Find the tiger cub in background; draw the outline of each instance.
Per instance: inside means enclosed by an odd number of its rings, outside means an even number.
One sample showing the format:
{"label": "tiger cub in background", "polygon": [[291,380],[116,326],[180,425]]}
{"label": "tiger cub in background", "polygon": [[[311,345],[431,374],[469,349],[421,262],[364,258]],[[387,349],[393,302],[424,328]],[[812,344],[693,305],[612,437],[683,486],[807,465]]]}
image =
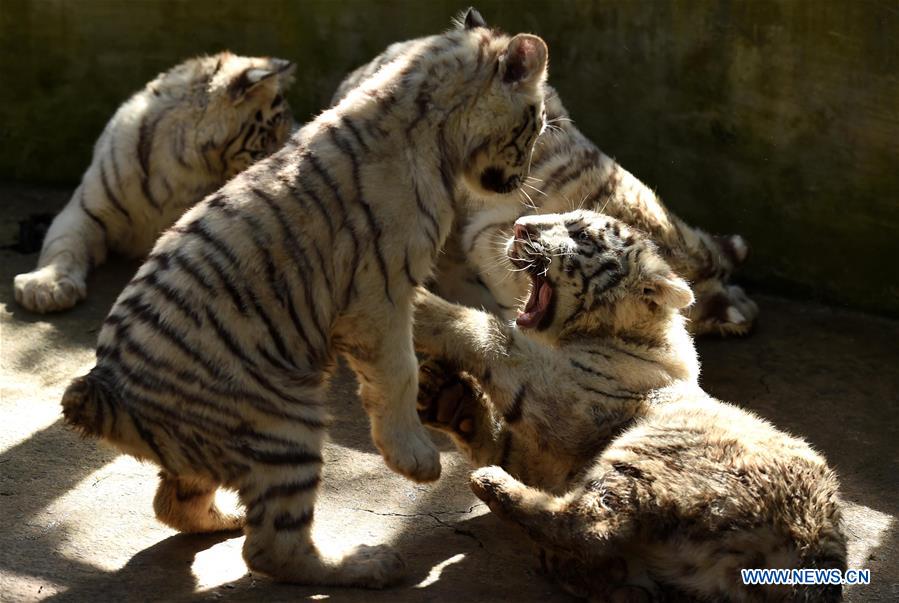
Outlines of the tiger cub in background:
{"label": "tiger cub in background", "polygon": [[447,432],[476,466],[489,466],[471,475],[472,490],[497,514],[522,526],[541,548],[545,568],[577,595],[600,601],[680,600],[725,601],[834,601],[840,598],[840,586],[744,586],[740,577],[740,568],[846,568],[846,541],[841,529],[837,478],[824,459],[802,440],[783,433],[751,413],[712,398],[698,388],[698,357],[679,311],[693,302],[691,291],[642,234],[619,221],[587,210],[565,214],[522,217],[506,245],[508,259],[530,280],[530,296],[513,325],[484,312],[453,305],[429,293],[420,293],[415,306],[416,349],[432,356],[422,371],[420,405],[425,423]]}
{"label": "tiger cub in background", "polygon": [[36,270],[14,277],[15,300],[31,311],[43,313],[68,309],[86,297],[86,278],[89,270],[103,263],[109,250],[134,257],[145,257],[162,231],[172,225],[186,210],[250,165],[281,147],[288,138],[293,121],[284,94],[293,79],[294,64],[282,59],[242,57],[227,52],[191,59],[159,75],[118,109],[95,144],[92,162],[68,204],[54,220],[44,241]]}
{"label": "tiger cub in background", "polygon": [[524,180],[532,147],[544,124],[542,95],[548,51],[542,39],[525,33],[510,37],[497,31],[460,29],[416,41],[407,52],[295,134],[279,152],[249,168],[185,214],[159,241],[111,310],[99,335],[96,367],[69,385],[62,402],[65,420],[86,435],[102,437],[129,453],[163,467],[154,506],[160,520],[176,529],[194,532],[236,528],[242,520],[223,515],[213,502],[219,486],[236,490],[246,510],[244,556],[249,568],[284,581],[381,587],[400,577],[401,559],[385,547],[363,547],[335,557],[320,552],[311,539],[313,508],[322,469],[321,449],[329,419],[323,404],[338,353],[345,356],[361,382],[360,396],[370,419],[373,440],[391,469],[418,481],[438,479],[441,459],[416,413],[418,365],[412,342],[412,299],[415,288],[427,278],[453,222],[457,185],[499,198]]}
{"label": "tiger cub in background", "polygon": [[[521,215],[563,212],[578,208],[593,209],[613,216],[648,233],[659,246],[662,254],[678,275],[690,282],[696,295],[696,303],[685,310],[691,331],[697,334],[742,335],[750,332],[758,313],[757,306],[740,287],[729,283],[732,273],[748,256],[749,247],[740,235],[717,237],[690,226],[669,211],[654,192],[600,150],[574,126],[555,90],[547,85],[545,91],[548,129],[535,146],[529,178],[516,197],[504,204],[487,204],[477,194],[469,195],[438,265],[433,290],[452,301],[487,310],[510,319],[514,318],[520,300],[527,295],[527,280],[521,273],[511,272],[502,248],[516,219]],[[373,61],[350,74],[340,85],[332,102],[337,102],[356,86],[406,50],[407,42],[395,44]],[[465,15],[465,25],[470,28],[487,28],[486,23],[475,9]]]}

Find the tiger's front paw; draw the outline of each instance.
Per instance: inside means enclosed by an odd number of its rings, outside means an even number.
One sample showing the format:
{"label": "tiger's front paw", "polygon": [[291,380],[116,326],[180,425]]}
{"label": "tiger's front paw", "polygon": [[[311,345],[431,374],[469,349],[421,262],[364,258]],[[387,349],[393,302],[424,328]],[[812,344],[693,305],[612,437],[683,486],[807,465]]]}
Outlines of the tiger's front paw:
{"label": "tiger's front paw", "polygon": [[419,376],[418,411],[422,423],[434,429],[451,433],[469,442],[475,435],[477,396],[470,383],[450,367],[434,359],[427,359],[421,364]]}
{"label": "tiger's front paw", "polygon": [[54,312],[71,308],[86,297],[86,284],[83,280],[75,278],[68,274],[58,271],[55,266],[50,265],[35,271],[17,275],[14,280],[14,288],[16,301],[30,311],[40,313]]}
{"label": "tiger's front paw", "polygon": [[390,421],[382,418],[376,424],[373,420],[373,440],[389,468],[402,475],[417,482],[428,482],[437,480],[442,472],[439,452],[418,420],[413,420],[404,424],[397,421]]}
{"label": "tiger's front paw", "polygon": [[490,508],[491,512],[501,515],[505,515],[509,507],[517,503],[517,497],[513,494],[517,488],[518,482],[502,468],[498,466],[489,466],[478,469],[470,474],[469,484],[474,494]]}

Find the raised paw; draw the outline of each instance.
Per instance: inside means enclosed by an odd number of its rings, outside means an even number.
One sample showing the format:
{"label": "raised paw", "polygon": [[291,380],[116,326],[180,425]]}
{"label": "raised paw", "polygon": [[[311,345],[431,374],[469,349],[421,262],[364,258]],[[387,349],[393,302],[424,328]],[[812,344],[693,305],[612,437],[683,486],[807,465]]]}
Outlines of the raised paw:
{"label": "raised paw", "polygon": [[446,385],[450,384],[454,378],[455,372],[451,366],[441,361],[431,357],[428,357],[420,363],[419,370],[417,404],[419,410],[425,410],[430,406],[432,401]]}
{"label": "raised paw", "polygon": [[757,304],[747,296],[741,287],[734,285],[727,285],[723,286],[719,283],[715,283],[715,287],[707,291],[698,286],[697,291],[697,302],[691,310],[691,329],[696,335],[738,336],[746,335],[752,330],[759,312]]}
{"label": "raised paw", "polygon": [[733,266],[737,267],[746,262],[750,252],[750,248],[746,240],[740,235],[725,235],[714,237],[715,241],[721,250],[727,257]]}
{"label": "raised paw", "polygon": [[387,465],[396,472],[408,478],[418,482],[428,482],[437,480],[441,472],[440,456],[438,451],[419,422],[415,422],[405,428],[391,426],[388,431],[373,429],[373,438]]}
{"label": "raised paw", "polygon": [[44,313],[64,310],[72,307],[79,301],[86,297],[86,285],[84,281],[76,279],[67,274],[58,272],[54,266],[47,266],[33,272],[20,274],[15,277],[14,284],[15,298],[20,305],[33,312]]}
{"label": "raised paw", "polygon": [[419,387],[418,402],[419,416],[423,424],[435,429],[452,433],[466,441],[470,441],[475,433],[477,402],[477,393],[470,382],[459,374],[440,363],[430,360],[422,364],[419,377]]}
{"label": "raised paw", "polygon": [[384,588],[395,584],[402,580],[406,572],[405,560],[390,547],[385,545],[370,546],[366,545],[359,545],[347,553],[341,564],[340,571],[342,575],[339,583],[368,588]]}
{"label": "raised paw", "polygon": [[492,512],[499,514],[503,514],[505,508],[513,502],[511,492],[515,489],[516,480],[499,466],[492,466],[479,469],[473,472],[469,479],[469,484],[473,492],[477,497],[488,505]]}

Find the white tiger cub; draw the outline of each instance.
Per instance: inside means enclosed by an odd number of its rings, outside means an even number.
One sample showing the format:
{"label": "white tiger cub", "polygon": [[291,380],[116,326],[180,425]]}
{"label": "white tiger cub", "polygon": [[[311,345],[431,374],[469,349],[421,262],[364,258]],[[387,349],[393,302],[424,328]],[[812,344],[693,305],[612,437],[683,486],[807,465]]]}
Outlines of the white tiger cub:
{"label": "white tiger cub", "polygon": [[145,257],[161,232],[173,224],[186,210],[254,162],[280,148],[289,136],[292,119],[284,93],[292,81],[295,64],[282,59],[245,57],[223,52],[216,55],[193,58],[157,76],[116,111],[95,145],[92,162],[68,204],[53,222],[45,238],[36,270],[14,277],[15,299],[28,310],[43,313],[68,309],[86,297],[86,277],[90,269],[104,262],[109,250],[135,257]]}
{"label": "white tiger cub", "polygon": [[542,93],[547,59],[546,44],[534,35],[460,29],[420,40],[335,106],[298,131],[281,151],[249,168],[185,214],[161,239],[114,305],[99,335],[96,367],[69,385],[62,402],[65,419],[85,434],[102,437],[129,453],[163,467],[154,509],[162,522],[185,532],[236,528],[242,520],[224,516],[214,505],[214,491],[220,486],[236,490],[246,509],[244,558],[251,569],[286,581],[378,587],[396,580],[403,570],[400,558],[386,547],[363,547],[335,557],[321,553],[310,538],[313,510],[322,464],[321,449],[329,418],[323,403],[338,352],[345,355],[361,382],[360,395],[371,420],[372,437],[389,467],[415,480],[435,480],[440,474],[440,457],[416,415],[418,362],[413,350],[411,298],[417,286],[427,278],[454,219],[456,186],[498,195],[514,190],[526,175],[531,149],[544,126]]}
{"label": "white tiger cub", "polygon": [[679,311],[694,301],[688,285],[674,273],[645,235],[610,217],[586,210],[557,215],[526,216],[516,221],[505,253],[530,282],[530,294],[514,324],[422,291],[416,299],[415,343],[418,350],[431,356],[422,377],[422,415],[427,424],[447,432],[479,469],[471,477],[472,490],[495,512],[523,527],[540,548],[544,568],[570,591],[592,601],[705,601],[710,602],[839,601],[840,585],[744,585],[740,579],[741,568],[846,569],[846,538],[842,526],[838,478],[825,459],[804,441],[783,432],[753,414],[709,396],[698,386],[699,362]]}
{"label": "white tiger cub", "polygon": [[[515,220],[522,215],[562,212],[578,208],[597,210],[617,218],[648,233],[659,246],[666,260],[678,274],[690,282],[696,295],[696,303],[683,311],[690,319],[689,328],[696,334],[742,335],[750,331],[758,314],[758,307],[739,286],[730,283],[731,274],[748,257],[749,247],[740,235],[713,236],[684,222],[669,210],[655,192],[600,150],[574,125],[555,90],[547,86],[545,92],[548,128],[534,149],[529,180],[519,191],[519,196],[503,204],[487,203],[476,194],[465,195],[459,218],[438,264],[433,289],[446,299],[474,307],[480,307],[509,319],[514,319],[519,300],[527,295],[528,281],[521,272],[510,272],[503,248]],[[391,45],[382,55],[351,73],[340,85],[332,102],[337,102],[384,64],[403,54],[410,41]],[[476,10],[470,9],[460,23],[469,29],[486,28],[487,24]]]}

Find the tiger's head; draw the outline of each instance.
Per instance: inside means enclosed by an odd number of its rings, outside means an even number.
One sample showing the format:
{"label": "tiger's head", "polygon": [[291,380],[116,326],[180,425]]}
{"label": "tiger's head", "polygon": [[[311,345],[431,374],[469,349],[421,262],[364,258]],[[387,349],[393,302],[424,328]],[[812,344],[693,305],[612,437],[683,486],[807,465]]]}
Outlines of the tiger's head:
{"label": "tiger's head", "polygon": [[515,222],[512,238],[507,242],[506,252],[513,265],[528,275],[531,281],[530,296],[516,320],[519,327],[535,331],[551,341],[574,333],[588,332],[621,335],[652,334],[668,325],[679,309],[689,306],[694,299],[689,285],[674,273],[657,251],[655,244],[640,232],[611,217],[591,211],[579,210],[564,214],[524,216]]}
{"label": "tiger's head", "polygon": [[192,83],[196,102],[202,106],[195,128],[189,135],[206,168],[229,179],[255,162],[275,152],[286,142],[291,132],[293,121],[285,94],[293,80],[295,64],[283,59],[264,57],[246,57],[223,52],[216,55],[196,58],[174,69],[168,75],[177,75],[177,70]]}
{"label": "tiger's head", "polygon": [[460,127],[467,135],[464,156],[463,181],[474,194],[488,196],[513,192],[523,184],[528,173],[533,147],[546,122],[543,87],[547,73],[548,50],[544,41],[535,35],[519,34],[510,38],[488,28],[479,13],[472,7],[458,21],[458,25],[471,36],[483,58],[489,78],[480,83],[481,91],[467,113],[466,120]]}

